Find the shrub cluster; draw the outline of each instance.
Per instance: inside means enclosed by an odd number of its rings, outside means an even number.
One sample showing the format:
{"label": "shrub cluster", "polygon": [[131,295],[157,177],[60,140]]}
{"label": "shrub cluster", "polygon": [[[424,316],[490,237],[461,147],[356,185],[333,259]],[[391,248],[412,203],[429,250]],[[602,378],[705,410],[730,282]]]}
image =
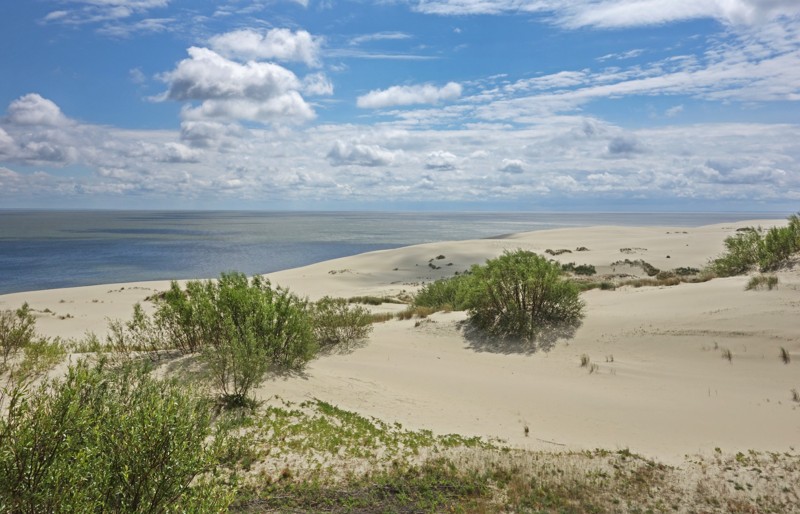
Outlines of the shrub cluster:
{"label": "shrub cluster", "polygon": [[329,349],[333,347],[343,345],[366,338],[372,330],[372,315],[365,307],[350,305],[349,299],[324,297],[312,306],[312,322],[314,334],[321,349]]}
{"label": "shrub cluster", "polygon": [[759,229],[751,229],[740,231],[725,240],[726,253],[711,262],[708,268],[719,276],[733,276],[745,273],[756,267],[762,272],[773,271],[777,269],[782,265],[794,254],[800,251],[800,217],[793,215],[788,218],[788,226],[771,228],[765,233]]}
{"label": "shrub cluster", "polygon": [[472,286],[473,279],[470,274],[462,274],[450,278],[437,280],[422,287],[415,297],[413,302],[415,307],[426,307],[438,310],[465,310],[469,308],[469,292]]}
{"label": "shrub cluster", "polygon": [[262,382],[267,372],[272,368],[283,370],[299,370],[316,355],[320,347],[327,348],[366,337],[371,329],[369,312],[363,307],[349,304],[347,300],[326,298],[314,305],[282,288],[273,288],[269,280],[256,276],[249,280],[243,273],[223,273],[217,281],[189,281],[183,290],[177,282],[172,282],[170,289],[155,299],[157,306],[154,316],[148,316],[139,304],[135,306],[132,319],[128,322],[112,321],[107,341],[114,349],[125,351],[150,351],[156,354],[165,349],[176,349],[185,354],[199,353],[221,393],[222,399],[227,405],[242,405],[248,403],[248,392]]}
{"label": "shrub cluster", "polygon": [[[543,331],[562,325],[574,325],[582,318],[583,303],[579,298],[580,289],[577,285],[563,277],[562,265],[528,251],[518,250],[487,261],[483,266],[475,265],[468,274],[436,281],[423,287],[413,301],[416,308],[469,310],[470,322],[475,326],[495,336],[533,341]],[[589,267],[574,266],[570,269],[590,272]]]}
{"label": "shrub cluster", "polygon": [[0,512],[220,512],[230,504],[230,493],[221,491],[198,477],[208,470],[212,455],[204,442],[210,432],[208,412],[202,403],[174,383],[154,380],[138,366],[114,370],[101,363],[92,367],[83,363],[71,367],[63,380],[45,383],[28,395],[21,386],[11,390],[7,414],[0,421]]}
{"label": "shrub cluster", "polygon": [[473,267],[472,274],[475,286],[470,297],[470,320],[478,327],[496,336],[522,339],[531,341],[536,340],[541,332],[565,325],[575,324],[582,318],[584,304],[579,298],[579,289],[573,282],[564,279],[559,265],[529,251],[517,250],[488,261],[485,265]]}

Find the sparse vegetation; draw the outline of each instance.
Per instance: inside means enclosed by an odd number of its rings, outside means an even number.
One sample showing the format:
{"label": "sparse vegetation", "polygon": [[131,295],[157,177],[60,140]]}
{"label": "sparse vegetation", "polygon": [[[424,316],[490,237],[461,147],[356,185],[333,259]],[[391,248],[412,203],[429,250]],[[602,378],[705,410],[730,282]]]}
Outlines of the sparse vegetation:
{"label": "sparse vegetation", "polygon": [[580,358],[580,367],[588,367],[591,361],[589,355],[587,354],[582,354]]}
{"label": "sparse vegetation", "polygon": [[789,352],[783,347],[781,347],[780,350],[780,355],[781,361],[785,364],[789,364],[791,361],[791,357]]}
{"label": "sparse vegetation", "polygon": [[554,250],[550,249],[546,249],[545,252],[546,253],[553,256],[556,256],[567,253],[572,253],[572,251],[568,249],[560,249]]}
{"label": "sparse vegetation", "polygon": [[732,358],[733,356],[731,350],[724,347],[721,351],[721,355],[723,359],[727,360],[730,363],[732,363]]}
{"label": "sparse vegetation", "polygon": [[772,290],[777,287],[779,281],[777,276],[773,275],[756,275],[751,278],[746,286],[745,290],[758,290],[762,289],[766,287],[768,290]]}
{"label": "sparse vegetation", "polygon": [[653,277],[658,275],[661,270],[657,268],[649,263],[643,260],[639,259],[635,260],[631,260],[626,258],[626,259],[613,262],[611,266],[625,265],[633,267],[641,267],[649,277]]}

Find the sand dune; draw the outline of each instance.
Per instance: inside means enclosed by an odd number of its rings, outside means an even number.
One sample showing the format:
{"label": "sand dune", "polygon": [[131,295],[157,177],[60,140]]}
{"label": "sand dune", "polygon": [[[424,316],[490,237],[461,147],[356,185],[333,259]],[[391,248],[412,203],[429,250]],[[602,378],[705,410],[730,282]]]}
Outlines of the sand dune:
{"label": "sand dune", "polygon": [[[518,447],[541,449],[627,448],[667,462],[679,462],[688,454],[755,449],[785,451],[800,446],[800,404],[791,400],[791,390],[800,388],[800,273],[797,269],[778,272],[780,286],[774,291],[745,291],[746,276],[668,287],[587,291],[582,295],[587,305],[586,319],[573,338],[559,341],[548,351],[469,338],[461,328],[465,313],[439,313],[426,320],[392,321],[377,325],[368,342],[348,354],[323,357],[311,362],[302,377],[268,379],[257,392],[263,399],[276,395],[293,400],[315,397],[349,409],[416,428],[498,438]],[[412,293],[423,283],[460,272],[508,249],[571,250],[556,257],[559,261],[595,265],[601,274],[643,274],[640,268],[610,264],[616,261],[642,259],[659,268],[700,267],[723,250],[723,240],[741,226],[782,224],[781,220],[758,220],[694,228],[656,227],[599,227],[531,232],[494,239],[437,243],[369,253],[271,274],[271,280],[313,300],[322,296],[395,295]],[[109,318],[129,318],[132,305],[168,285],[166,281],[89,287],[0,295],[0,308],[16,308],[25,300],[37,311],[39,331],[50,336],[81,337],[88,329],[103,334]],[[579,361],[585,353],[599,367],[591,374]],[[794,359],[787,366],[779,358],[780,348],[786,348]],[[723,359],[723,350],[731,350],[732,360]],[[388,304],[378,309],[398,309]]]}

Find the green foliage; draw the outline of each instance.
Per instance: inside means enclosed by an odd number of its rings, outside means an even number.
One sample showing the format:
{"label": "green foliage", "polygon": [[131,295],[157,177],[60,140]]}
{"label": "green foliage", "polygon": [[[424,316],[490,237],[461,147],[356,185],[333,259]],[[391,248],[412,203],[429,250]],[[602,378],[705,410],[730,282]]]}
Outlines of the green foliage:
{"label": "green foliage", "polygon": [[559,265],[529,251],[518,250],[513,252],[506,252],[500,257],[487,261],[484,266],[474,266],[472,270],[473,281],[469,299],[471,321],[478,327],[496,336],[516,338],[532,341],[543,331],[577,325],[583,315],[583,303],[579,298],[579,289],[575,284],[563,278]]}
{"label": "green foliage", "polygon": [[2,364],[5,365],[10,357],[15,356],[17,352],[35,340],[35,319],[27,303],[24,303],[17,311],[5,310],[0,312],[0,352],[2,352]]}
{"label": "green foliage", "polygon": [[777,287],[779,281],[777,276],[773,275],[759,275],[751,277],[751,278],[746,286],[746,290],[758,290],[766,287],[769,291]]}
{"label": "green foliage", "polygon": [[473,286],[473,277],[469,274],[464,274],[445,279],[441,279],[425,285],[420,290],[414,298],[414,306],[419,307],[427,307],[439,310],[465,310],[469,308],[468,302],[470,294],[470,290]]}
{"label": "green foliage", "polygon": [[164,512],[168,511],[219,512],[230,503],[230,493],[222,492],[200,477],[212,463],[204,442],[210,432],[207,409],[195,398],[187,394],[174,383],[154,380],[140,368],[130,366],[114,371],[101,362],[92,367],[84,363],[71,367],[63,380],[47,382],[30,392],[18,387],[11,391],[8,411],[0,423],[0,511],[21,512]]}
{"label": "green foliage", "polygon": [[118,320],[109,321],[109,332],[106,337],[107,346],[118,352],[124,353],[146,351],[156,354],[160,351],[175,346],[167,333],[162,317],[151,318],[145,313],[140,304],[136,302],[131,320],[124,323]]}
{"label": "green foliage", "polygon": [[738,232],[725,240],[726,253],[711,262],[709,268],[719,276],[733,276],[743,274],[755,266],[763,272],[776,270],[786,262],[791,256],[800,251],[800,219],[797,215],[793,215],[788,218],[789,222],[786,227],[772,227],[764,234],[759,230],[754,229]]}
{"label": "green foliage", "polygon": [[243,404],[249,390],[260,383],[270,366],[291,370],[299,369],[316,354],[317,346],[307,303],[285,289],[272,287],[269,281],[257,276],[249,280],[241,273],[222,274],[218,281],[191,281],[187,283],[185,292],[174,282],[157,310],[158,323],[164,326],[171,340],[179,342],[177,347],[186,352],[201,351],[227,403]]}
{"label": "green foliage", "polygon": [[562,271],[569,272],[573,273],[577,275],[590,276],[596,274],[596,269],[594,265],[589,264],[585,264],[577,265],[573,262],[561,265]]}
{"label": "green foliage", "polygon": [[324,297],[313,306],[312,311],[314,333],[320,348],[325,349],[352,343],[367,338],[372,329],[372,318],[370,312],[365,307],[349,305],[348,299]]}

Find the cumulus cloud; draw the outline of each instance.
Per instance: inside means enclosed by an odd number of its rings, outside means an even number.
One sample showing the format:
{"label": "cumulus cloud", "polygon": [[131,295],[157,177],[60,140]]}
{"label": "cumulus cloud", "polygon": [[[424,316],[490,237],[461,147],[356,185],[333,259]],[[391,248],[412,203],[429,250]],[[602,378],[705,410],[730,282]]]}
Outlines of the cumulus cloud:
{"label": "cumulus cloud", "polygon": [[516,159],[503,159],[498,170],[505,173],[516,174],[520,174],[524,172],[526,165],[524,161]]}
{"label": "cumulus cloud", "polygon": [[460,97],[462,92],[462,86],[456,82],[451,82],[440,88],[429,84],[408,86],[393,86],[385,90],[374,90],[365,95],[361,96],[357,99],[357,106],[361,108],[372,108],[372,109],[419,104],[435,104],[441,101],[451,101]]}
{"label": "cumulus cloud", "polygon": [[304,86],[294,73],[276,64],[250,61],[244,65],[230,60],[207,48],[190,47],[188,51],[190,57],[181,61],[173,71],[163,74],[161,78],[169,85],[168,89],[158,100],[201,101],[200,106],[186,107],[183,112],[186,119],[196,120],[206,118],[241,119],[264,122],[300,122],[312,119],[315,115],[312,108],[307,104],[298,91]]}
{"label": "cumulus cloud", "polygon": [[452,153],[445,151],[438,150],[428,154],[425,163],[425,168],[435,170],[456,170],[458,158]]}
{"label": "cumulus cloud", "polygon": [[221,55],[234,59],[249,60],[257,60],[272,59],[284,61],[304,62],[307,66],[320,66],[319,55],[321,38],[312,36],[309,32],[302,30],[294,32],[285,28],[277,28],[262,32],[251,29],[243,29],[214,36],[209,41],[211,48]]}
{"label": "cumulus cloud", "polygon": [[69,122],[55,103],[35,93],[30,93],[12,102],[9,106],[7,112],[8,120],[12,123],[20,125],[34,125],[55,127],[64,125]]}
{"label": "cumulus cloud", "polygon": [[0,155],[7,155],[11,154],[15,146],[14,140],[4,129],[0,127]]}
{"label": "cumulus cloud", "polygon": [[378,145],[372,145],[347,143],[337,140],[333,145],[326,157],[332,166],[354,165],[371,167],[391,165],[395,160],[396,153]]}

